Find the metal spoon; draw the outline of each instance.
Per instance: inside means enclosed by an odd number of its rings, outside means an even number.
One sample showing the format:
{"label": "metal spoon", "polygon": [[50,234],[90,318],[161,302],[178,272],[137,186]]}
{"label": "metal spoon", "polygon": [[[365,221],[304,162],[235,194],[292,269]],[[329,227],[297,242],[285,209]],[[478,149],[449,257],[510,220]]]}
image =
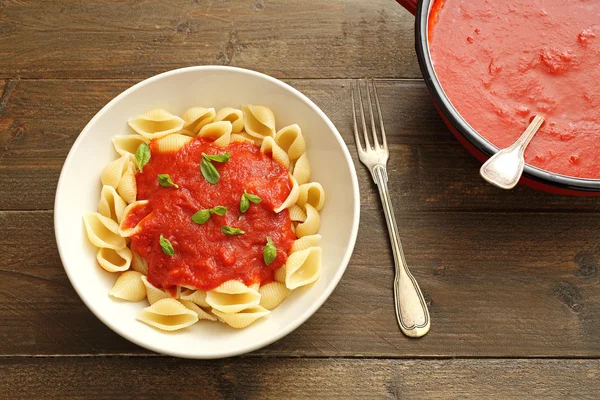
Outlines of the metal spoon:
{"label": "metal spoon", "polygon": [[527,146],[544,121],[543,117],[536,115],[528,127],[520,137],[510,146],[499,151],[485,162],[481,168],[480,173],[483,178],[490,183],[503,189],[511,189],[515,187],[521,177],[524,167],[524,152]]}

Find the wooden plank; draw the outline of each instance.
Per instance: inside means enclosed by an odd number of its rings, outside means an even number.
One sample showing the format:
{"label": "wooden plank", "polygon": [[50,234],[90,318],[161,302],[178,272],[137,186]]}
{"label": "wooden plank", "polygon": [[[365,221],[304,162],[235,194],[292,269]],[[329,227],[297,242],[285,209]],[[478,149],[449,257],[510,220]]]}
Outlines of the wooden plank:
{"label": "wooden plank", "polygon": [[[387,80],[378,83],[389,140],[392,147],[389,171],[392,196],[397,212],[462,210],[460,211],[508,211],[531,210],[566,211],[600,211],[600,203],[592,198],[580,198],[550,195],[524,188],[506,192],[485,183],[478,175],[479,163],[463,149],[444,126],[431,103],[424,84],[419,81]],[[11,82],[10,96],[4,110],[0,109],[0,173],[3,177],[3,189],[0,193],[0,209],[52,209],[56,183],[66,155],[81,130],[97,111],[113,97],[137,81],[120,81],[24,80]],[[351,125],[349,92],[355,80],[287,80],[294,86],[312,98],[331,118],[348,144],[358,172],[363,207],[379,208],[377,192],[366,169],[357,161]]]}
{"label": "wooden plank", "polygon": [[[257,353],[265,355],[409,357],[414,356],[577,357],[600,357],[600,295],[598,291],[600,250],[597,238],[600,222],[596,215],[565,213],[415,213],[398,215],[398,222],[408,261],[430,304],[433,330],[422,340],[410,340],[402,336],[395,322],[391,286],[393,278],[392,260],[380,210],[365,210],[362,214],[359,235],[355,251],[345,276],[331,297],[311,319],[289,336]],[[64,274],[53,239],[52,212],[0,212],[0,227],[4,238],[1,245],[0,275],[3,283],[0,293],[0,355],[31,354],[76,354],[99,353],[113,354],[145,352],[110,331],[89,312],[78,298]]]}
{"label": "wooden plank", "polygon": [[213,361],[180,360],[171,358],[23,358],[1,359],[0,387],[5,397],[12,399],[49,398],[88,398],[93,394],[94,398],[189,398],[193,397],[235,399],[310,399],[317,398],[340,399],[357,398],[400,399],[404,398],[425,399],[446,399],[453,398],[470,399],[493,398],[511,399],[562,398],[595,399],[600,388],[600,361],[596,360],[364,360],[342,359],[263,359],[243,358]]}
{"label": "wooden plank", "polygon": [[386,77],[420,77],[414,50],[414,18],[392,0],[376,0],[366,3],[356,0],[317,0],[309,2],[301,0],[202,1],[168,2],[153,0],[143,2],[106,0],[73,3],[67,0],[50,2],[34,1],[7,1],[0,3],[0,78],[143,78],[172,69],[196,65],[229,65],[253,69],[281,78],[336,78],[373,76]]}

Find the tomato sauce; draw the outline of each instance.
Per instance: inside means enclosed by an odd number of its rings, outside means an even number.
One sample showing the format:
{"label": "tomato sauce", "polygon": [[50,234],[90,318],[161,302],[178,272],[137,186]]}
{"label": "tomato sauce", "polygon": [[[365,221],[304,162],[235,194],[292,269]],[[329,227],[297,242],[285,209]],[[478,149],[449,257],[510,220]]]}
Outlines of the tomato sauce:
{"label": "tomato sauce", "polygon": [[[198,137],[177,152],[159,153],[155,142],[150,143],[151,159],[136,176],[138,193],[137,200],[149,200],[149,205],[134,210],[124,225],[131,225],[130,221],[141,221],[141,231],[132,236],[131,248],[148,261],[148,281],[154,285],[170,291],[176,286],[183,286],[206,290],[210,290],[229,280],[236,279],[248,285],[273,281],[274,272],[284,264],[295,238],[287,209],[277,214],[272,210],[281,205],[291,191],[291,182],[286,169],[261,152],[257,146],[249,143],[231,143],[226,150]],[[214,185],[207,182],[199,170],[203,152],[207,154],[221,154],[228,152],[232,157],[225,163],[213,162],[220,175],[220,180]],[[225,206],[228,210],[224,216],[213,214],[205,224],[197,224],[192,221],[192,215],[201,209],[210,209],[216,206]],[[264,263],[263,250],[268,236],[278,249],[276,259],[268,266]],[[251,203],[247,213],[240,212],[240,199],[245,190],[260,197],[262,201],[258,204]],[[159,185],[157,177],[160,173],[169,175],[178,188],[166,188]],[[159,243],[160,234],[169,240],[176,253],[172,256],[166,255]],[[233,236],[224,235],[220,228],[225,225],[241,229],[246,234]]]}
{"label": "tomato sauce", "polygon": [[600,0],[438,0],[432,7],[429,30],[430,51],[436,73],[445,92],[455,107],[470,125],[493,144],[501,148],[509,146],[521,135],[534,115],[540,114],[547,120],[525,151],[526,163],[558,174],[586,178],[600,178]]}

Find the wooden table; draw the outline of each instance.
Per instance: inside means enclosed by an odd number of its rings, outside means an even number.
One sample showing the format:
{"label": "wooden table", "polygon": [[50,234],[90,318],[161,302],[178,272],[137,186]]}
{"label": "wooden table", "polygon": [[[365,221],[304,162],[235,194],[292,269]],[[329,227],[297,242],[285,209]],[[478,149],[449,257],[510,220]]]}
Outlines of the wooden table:
{"label": "wooden table", "polygon": [[[463,398],[539,396],[597,398],[600,388],[599,200],[592,198],[558,197],[521,187],[506,193],[487,184],[478,176],[479,163],[459,145],[436,114],[420,75],[413,47],[413,17],[391,0],[113,1],[56,1],[0,0],[0,221],[0,390],[0,398],[77,397],[181,398],[194,396],[232,398],[346,397],[395,398]],[[56,184],[65,157],[82,128],[101,107],[121,91],[147,77],[176,67],[220,63],[258,70],[284,80],[308,95],[328,114],[343,135],[357,164],[363,209],[357,245],[345,276],[324,306],[300,328],[277,343],[243,357],[213,361],[180,360],[148,352],[119,337],[92,315],[72,289],[59,259],[53,233],[53,203]],[[357,77],[376,76],[391,149],[389,168],[392,196],[408,262],[430,305],[432,328],[428,336],[417,341],[404,338],[396,325],[392,299],[392,259],[380,203],[368,173],[358,162],[351,133],[350,90]]]}

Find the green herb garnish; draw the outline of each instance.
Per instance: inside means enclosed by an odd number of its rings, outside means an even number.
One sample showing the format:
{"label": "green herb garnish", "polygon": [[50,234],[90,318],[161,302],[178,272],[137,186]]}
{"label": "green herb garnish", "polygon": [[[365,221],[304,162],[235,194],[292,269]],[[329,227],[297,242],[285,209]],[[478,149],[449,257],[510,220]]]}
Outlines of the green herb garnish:
{"label": "green herb garnish", "polygon": [[228,226],[222,226],[221,229],[222,233],[223,233],[226,235],[231,236],[245,234],[245,232],[238,228],[236,228]]}
{"label": "green herb garnish", "polygon": [[174,249],[172,245],[168,239],[164,238],[164,237],[161,233],[160,237],[159,242],[162,249],[165,254],[169,256],[173,256],[175,253]]}
{"label": "green herb garnish", "polygon": [[267,236],[267,244],[264,246],[263,251],[264,261],[267,266],[271,264],[275,259],[277,254],[277,251],[275,246],[271,239]]}
{"label": "green herb garnish", "polygon": [[220,163],[227,162],[230,158],[230,154],[226,153],[219,155],[208,155],[202,152],[202,160],[200,165],[200,169],[202,174],[207,181],[212,184],[216,184],[220,178],[220,174],[212,164],[211,161],[220,162]]}
{"label": "green herb garnish", "polygon": [[192,221],[198,224],[203,224],[207,222],[211,214],[215,214],[220,216],[224,216],[227,211],[227,207],[221,206],[217,206],[210,209],[202,209],[195,213],[192,217]]}
{"label": "green herb garnish", "polygon": [[151,153],[148,144],[144,143],[143,143],[138,146],[138,147],[135,153],[135,161],[137,166],[141,173],[141,170],[142,172],[144,166],[148,163],[151,157]]}
{"label": "green herb garnish", "polygon": [[245,212],[249,209],[250,203],[251,202],[255,204],[257,204],[261,202],[261,198],[253,194],[247,193],[245,189],[244,192],[241,197],[240,202],[240,210],[241,212]]}
{"label": "green herb garnish", "polygon": [[173,182],[169,174],[159,174],[158,177],[158,181],[160,185],[160,186],[168,188],[169,187],[173,187],[178,188],[179,186]]}

